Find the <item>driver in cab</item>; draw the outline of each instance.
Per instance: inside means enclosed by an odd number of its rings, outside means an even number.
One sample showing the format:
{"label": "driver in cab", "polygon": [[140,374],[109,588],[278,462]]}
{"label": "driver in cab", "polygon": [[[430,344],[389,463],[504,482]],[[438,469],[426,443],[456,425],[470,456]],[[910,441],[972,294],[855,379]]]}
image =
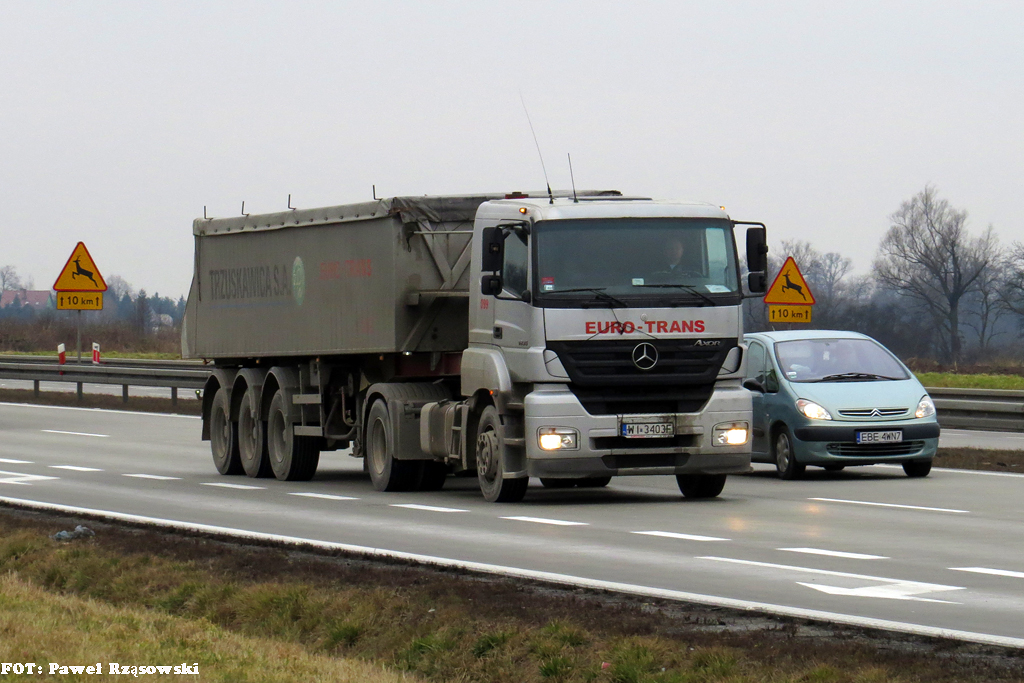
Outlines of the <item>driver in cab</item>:
{"label": "driver in cab", "polygon": [[693,275],[693,270],[684,263],[684,258],[686,254],[686,249],[681,238],[674,236],[667,239],[663,256],[665,260],[663,265],[651,275],[650,281],[658,283],[676,283],[685,275]]}

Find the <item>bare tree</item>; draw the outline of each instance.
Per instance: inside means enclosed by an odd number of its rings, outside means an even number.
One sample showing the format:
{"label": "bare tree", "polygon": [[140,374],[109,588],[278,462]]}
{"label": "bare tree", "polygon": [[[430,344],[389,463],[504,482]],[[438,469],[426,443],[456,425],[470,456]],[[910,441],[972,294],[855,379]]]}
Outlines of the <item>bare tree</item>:
{"label": "bare tree", "polygon": [[104,279],[108,287],[107,292],[108,297],[112,296],[119,301],[127,294],[131,299],[135,299],[135,291],[131,284],[119,275],[114,274]]}
{"label": "bare tree", "polygon": [[20,277],[17,273],[15,266],[11,265],[6,265],[0,268],[0,291],[15,290],[22,289],[22,283]]}
{"label": "bare tree", "polygon": [[1008,279],[1011,268],[1009,259],[1002,249],[997,249],[994,259],[989,266],[979,277],[973,290],[965,299],[964,324],[974,331],[976,336],[978,356],[983,358],[989,355],[993,341],[1001,334],[1005,334],[1008,330],[999,325],[1001,319],[1011,311],[1004,300],[1005,283]]}
{"label": "bare tree", "polygon": [[979,280],[998,256],[998,242],[991,226],[979,237],[971,238],[966,227],[967,211],[953,208],[948,201],[939,198],[934,187],[928,185],[924,190],[902,204],[899,210],[889,216],[892,224],[879,246],[872,271],[880,284],[923,304],[939,328],[944,355],[953,362],[959,361],[962,351],[960,305],[965,295],[977,288]]}

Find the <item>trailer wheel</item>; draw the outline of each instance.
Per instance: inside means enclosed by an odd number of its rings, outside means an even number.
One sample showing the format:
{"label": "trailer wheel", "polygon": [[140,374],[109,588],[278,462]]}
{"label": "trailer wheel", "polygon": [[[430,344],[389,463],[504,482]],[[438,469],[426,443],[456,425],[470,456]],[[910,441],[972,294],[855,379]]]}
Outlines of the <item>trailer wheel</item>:
{"label": "trailer wheel", "polygon": [[267,451],[266,426],[255,413],[253,402],[253,392],[246,390],[240,402],[238,425],[238,448],[241,465],[247,476],[263,478],[273,476],[273,472]]}
{"label": "trailer wheel", "polygon": [[212,403],[210,413],[210,433],[211,451],[215,465],[219,473],[223,475],[232,475],[241,474],[243,470],[240,462],[237,435],[237,426],[230,418],[230,408],[227,390],[222,387],[217,390]]}
{"label": "trailer wheel", "polygon": [[275,478],[284,481],[303,481],[311,479],[316,471],[319,459],[319,439],[315,437],[295,436],[287,411],[287,395],[283,390],[278,390],[271,401],[267,429],[268,453],[271,467]]}
{"label": "trailer wheel", "polygon": [[481,414],[477,430],[476,453],[478,480],[484,498],[489,502],[518,502],[522,500],[527,490],[529,479],[525,477],[512,479],[504,477],[505,446],[504,441],[504,430],[495,406],[487,406]]}
{"label": "trailer wheel", "polygon": [[367,468],[374,487],[379,491],[412,491],[421,482],[422,468],[422,461],[406,460],[399,460],[394,457],[394,440],[388,408],[385,400],[376,400],[370,408],[367,423],[367,437],[365,443]]}

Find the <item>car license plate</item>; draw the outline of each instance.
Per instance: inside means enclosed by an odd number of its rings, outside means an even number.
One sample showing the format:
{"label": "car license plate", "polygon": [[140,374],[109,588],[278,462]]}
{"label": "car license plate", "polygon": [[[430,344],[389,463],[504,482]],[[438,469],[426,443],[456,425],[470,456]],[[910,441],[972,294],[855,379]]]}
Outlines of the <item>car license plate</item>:
{"label": "car license plate", "polygon": [[674,436],[674,424],[671,422],[639,422],[622,424],[622,436],[629,438],[664,438]]}
{"label": "car license plate", "polygon": [[893,430],[889,431],[862,431],[856,433],[856,440],[858,444],[891,443],[899,443],[903,441],[903,437],[902,430]]}

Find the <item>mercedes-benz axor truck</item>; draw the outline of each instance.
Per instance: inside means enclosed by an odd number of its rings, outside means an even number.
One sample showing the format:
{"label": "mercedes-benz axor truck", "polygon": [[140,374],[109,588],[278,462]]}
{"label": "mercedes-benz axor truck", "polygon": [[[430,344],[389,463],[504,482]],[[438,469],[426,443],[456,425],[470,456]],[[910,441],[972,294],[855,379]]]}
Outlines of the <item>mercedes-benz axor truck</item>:
{"label": "mercedes-benz axor truck", "polygon": [[182,331],[183,357],[212,361],[212,372],[203,394],[203,430],[219,473],[302,481],[315,475],[321,452],[343,449],[362,459],[375,488],[382,491],[442,489],[448,474],[475,474],[488,501],[521,501],[532,476],[548,487],[600,487],[619,475],[672,475],[685,497],[717,497],[728,474],[750,470],[751,396],[741,385],[743,295],[765,291],[765,226],[751,222],[745,229],[748,274],[743,284],[735,234],[738,225],[721,206],[623,196],[614,190],[579,193],[398,197],[342,206],[194,221],[194,274]]}

